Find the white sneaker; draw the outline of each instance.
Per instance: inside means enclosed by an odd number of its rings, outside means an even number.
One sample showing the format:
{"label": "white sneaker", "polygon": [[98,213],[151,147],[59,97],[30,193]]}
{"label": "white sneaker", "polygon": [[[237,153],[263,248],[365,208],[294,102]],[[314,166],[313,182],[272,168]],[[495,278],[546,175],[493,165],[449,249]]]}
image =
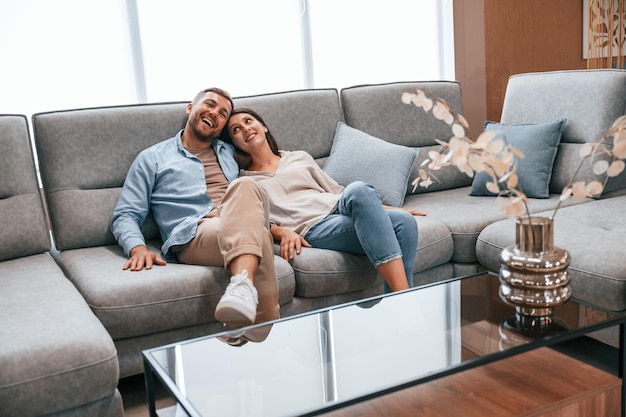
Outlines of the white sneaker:
{"label": "white sneaker", "polygon": [[238,332],[234,332],[230,335],[218,336],[217,339],[231,346],[239,347],[242,346],[248,342],[243,336],[244,335],[244,331],[240,331]]}
{"label": "white sneaker", "polygon": [[269,324],[264,326],[255,326],[246,330],[232,331],[229,335],[217,336],[217,339],[231,346],[239,347],[244,345],[250,341],[257,343],[264,341],[268,336],[273,325]]}
{"label": "white sneaker", "polygon": [[230,282],[226,289],[225,293],[220,300],[216,308],[215,317],[219,322],[230,324],[236,324],[237,327],[253,324],[256,317],[256,309],[258,302],[258,293],[252,282],[248,278],[248,271],[244,269],[241,273],[231,277]]}

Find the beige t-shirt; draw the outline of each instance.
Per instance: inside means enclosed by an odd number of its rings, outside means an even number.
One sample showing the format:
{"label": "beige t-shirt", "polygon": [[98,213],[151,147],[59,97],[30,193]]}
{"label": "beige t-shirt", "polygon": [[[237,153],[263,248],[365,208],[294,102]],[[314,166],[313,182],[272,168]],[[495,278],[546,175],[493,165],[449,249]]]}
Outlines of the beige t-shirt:
{"label": "beige t-shirt", "polygon": [[270,219],[278,225],[290,229],[304,237],[310,228],[335,210],[344,188],[335,181],[323,171],[309,154],[303,151],[280,151],[281,157],[276,173],[241,170],[240,176],[252,176],[266,192],[270,202]]}
{"label": "beige t-shirt", "polygon": [[192,154],[202,161],[204,167],[207,190],[207,195],[212,198],[214,208],[219,207],[228,186],[229,182],[222,171],[213,148],[212,146],[207,149],[186,149]]}

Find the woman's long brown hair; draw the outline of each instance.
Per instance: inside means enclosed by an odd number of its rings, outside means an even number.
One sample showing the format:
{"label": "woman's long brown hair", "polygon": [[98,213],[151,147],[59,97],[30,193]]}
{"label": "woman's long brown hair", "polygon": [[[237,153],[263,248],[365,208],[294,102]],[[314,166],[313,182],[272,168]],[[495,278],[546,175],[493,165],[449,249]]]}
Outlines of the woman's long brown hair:
{"label": "woman's long brown hair", "polygon": [[[233,110],[230,116],[231,117],[237,114],[247,114],[251,116],[261,123],[267,130],[266,135],[267,141],[272,151],[275,155],[279,155],[278,145],[269,128],[261,116],[255,111],[249,108],[240,107]],[[235,159],[241,169],[248,170],[252,163],[252,158],[248,153],[243,151],[235,146]],[[234,143],[230,134],[228,127],[227,127],[222,130],[221,139],[234,145]]]}

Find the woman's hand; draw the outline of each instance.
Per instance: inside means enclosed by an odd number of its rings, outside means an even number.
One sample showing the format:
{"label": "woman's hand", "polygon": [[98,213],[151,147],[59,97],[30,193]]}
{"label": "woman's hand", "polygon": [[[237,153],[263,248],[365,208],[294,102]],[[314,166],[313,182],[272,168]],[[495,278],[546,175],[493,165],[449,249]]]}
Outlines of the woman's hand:
{"label": "woman's hand", "polygon": [[407,208],[396,207],[384,205],[383,207],[387,210],[402,210],[406,211],[411,214],[415,216],[427,216],[427,214],[426,213],[411,209]]}
{"label": "woman's hand", "polygon": [[280,243],[280,256],[286,260],[293,259],[296,254],[300,254],[302,247],[312,247],[303,237],[288,229],[272,224],[271,228],[270,230],[275,241]]}

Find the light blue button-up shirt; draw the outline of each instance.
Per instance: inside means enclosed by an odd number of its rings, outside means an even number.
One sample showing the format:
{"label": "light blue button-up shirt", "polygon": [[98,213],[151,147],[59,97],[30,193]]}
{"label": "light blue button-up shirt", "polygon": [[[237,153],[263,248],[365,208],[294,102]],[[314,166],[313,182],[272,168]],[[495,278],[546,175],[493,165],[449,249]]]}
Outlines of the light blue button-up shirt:
{"label": "light blue button-up shirt", "polygon": [[[111,224],[111,230],[128,257],[131,249],[139,245],[145,245],[145,239],[140,228],[150,211],[159,229],[163,243],[161,250],[165,256],[172,256],[169,251],[172,246],[185,244],[195,236],[199,220],[214,208],[212,200],[207,194],[204,163],[183,148],[181,140],[182,129],[176,136],[145,149],[137,156],[130,168],[113,214]],[[234,146],[216,138],[212,144],[223,172],[228,180],[232,181],[238,177],[239,168],[234,158]]]}

